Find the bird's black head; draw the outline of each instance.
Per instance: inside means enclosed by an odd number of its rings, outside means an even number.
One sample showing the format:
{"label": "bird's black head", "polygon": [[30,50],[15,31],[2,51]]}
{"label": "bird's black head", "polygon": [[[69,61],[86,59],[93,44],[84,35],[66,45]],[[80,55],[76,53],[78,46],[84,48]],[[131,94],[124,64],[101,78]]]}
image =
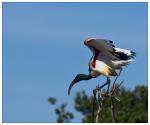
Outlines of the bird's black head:
{"label": "bird's black head", "polygon": [[79,73],[71,83],[68,89],[68,95],[70,95],[71,88],[77,83],[82,80],[88,80],[92,78],[91,75],[80,74]]}

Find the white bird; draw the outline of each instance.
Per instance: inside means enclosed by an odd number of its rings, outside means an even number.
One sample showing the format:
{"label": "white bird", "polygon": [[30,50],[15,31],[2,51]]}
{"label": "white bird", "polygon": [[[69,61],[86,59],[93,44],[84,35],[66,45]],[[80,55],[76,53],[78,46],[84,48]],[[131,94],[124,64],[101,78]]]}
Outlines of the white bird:
{"label": "white bird", "polygon": [[95,78],[101,75],[107,77],[107,82],[103,85],[99,88],[101,88],[108,84],[108,88],[107,91],[109,91],[110,79],[111,76],[117,76],[117,70],[121,70],[122,68],[122,66],[126,66],[127,65],[131,62],[133,61],[133,59],[136,55],[136,53],[130,50],[123,49],[119,48],[117,48],[113,45],[113,41],[104,39],[97,39],[89,38],[84,41],[84,44],[92,51],[93,55],[89,62],[89,73],[88,75],[82,74],[78,74],[75,78],[71,83],[68,90],[68,96],[70,93],[72,86],[82,80],[88,80],[92,78]]}

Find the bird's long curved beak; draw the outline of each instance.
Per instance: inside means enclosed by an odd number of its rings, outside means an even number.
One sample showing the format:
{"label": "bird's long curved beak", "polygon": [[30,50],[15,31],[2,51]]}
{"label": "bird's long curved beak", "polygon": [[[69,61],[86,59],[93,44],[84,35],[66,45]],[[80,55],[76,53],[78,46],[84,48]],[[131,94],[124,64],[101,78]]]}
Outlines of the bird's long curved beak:
{"label": "bird's long curved beak", "polygon": [[68,89],[68,95],[70,95],[71,88],[77,83],[82,80],[84,80],[86,75],[82,74],[80,74],[76,75],[76,76],[72,82],[71,83]]}
{"label": "bird's long curved beak", "polygon": [[69,86],[68,91],[68,95],[70,95],[70,92],[72,88],[75,84],[75,82],[72,82]]}
{"label": "bird's long curved beak", "polygon": [[71,88],[77,83],[82,80],[88,80],[92,78],[90,75],[80,74],[79,73],[71,83],[68,89],[68,95],[70,95]]}
{"label": "bird's long curved beak", "polygon": [[75,84],[83,79],[83,74],[78,74],[74,79],[69,86],[68,91],[68,95],[70,95],[70,92],[72,88]]}

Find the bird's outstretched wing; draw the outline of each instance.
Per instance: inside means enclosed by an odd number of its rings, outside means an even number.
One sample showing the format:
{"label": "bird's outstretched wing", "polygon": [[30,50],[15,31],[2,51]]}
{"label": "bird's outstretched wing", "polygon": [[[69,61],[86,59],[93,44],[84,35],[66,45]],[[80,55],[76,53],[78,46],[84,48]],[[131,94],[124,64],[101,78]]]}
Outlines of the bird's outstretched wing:
{"label": "bird's outstretched wing", "polygon": [[84,42],[86,46],[88,46],[92,51],[94,56],[97,52],[97,51],[101,52],[104,56],[111,60],[128,60],[134,58],[136,55],[136,53],[132,51],[124,49],[116,48],[115,49],[115,44],[114,46],[113,41],[104,39],[86,39],[88,40],[84,40],[86,41]]}
{"label": "bird's outstretched wing", "polygon": [[87,41],[86,39],[84,43],[89,49],[90,47],[90,49],[93,53],[93,55],[95,55],[100,52],[102,54],[110,59],[115,60],[117,60],[117,57],[112,54],[113,53],[115,52],[115,44],[114,46],[113,41],[104,39],[87,39]]}
{"label": "bird's outstretched wing", "polygon": [[104,52],[109,51],[114,52],[115,45],[114,45],[113,41],[104,39],[95,39],[95,41],[97,45],[101,52],[102,51]]}

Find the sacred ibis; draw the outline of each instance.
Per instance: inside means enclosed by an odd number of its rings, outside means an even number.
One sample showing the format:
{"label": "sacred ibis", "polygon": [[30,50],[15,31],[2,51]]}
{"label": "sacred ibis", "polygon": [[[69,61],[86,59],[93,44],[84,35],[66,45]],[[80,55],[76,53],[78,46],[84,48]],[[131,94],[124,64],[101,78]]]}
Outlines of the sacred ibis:
{"label": "sacred ibis", "polygon": [[110,78],[112,76],[117,76],[117,70],[121,70],[123,65],[124,66],[128,65],[131,61],[132,63],[133,59],[136,55],[136,53],[130,50],[123,49],[119,48],[116,48],[113,43],[113,41],[104,39],[99,39],[89,38],[84,41],[84,44],[92,51],[93,55],[90,60],[89,63],[89,73],[88,75],[84,74],[78,74],[71,83],[68,90],[68,94],[69,96],[72,87],[77,83],[82,80],[90,80],[91,78],[95,78],[101,75],[107,77],[107,82],[101,86],[99,87],[101,88],[108,84],[107,92],[108,90],[109,92]]}

